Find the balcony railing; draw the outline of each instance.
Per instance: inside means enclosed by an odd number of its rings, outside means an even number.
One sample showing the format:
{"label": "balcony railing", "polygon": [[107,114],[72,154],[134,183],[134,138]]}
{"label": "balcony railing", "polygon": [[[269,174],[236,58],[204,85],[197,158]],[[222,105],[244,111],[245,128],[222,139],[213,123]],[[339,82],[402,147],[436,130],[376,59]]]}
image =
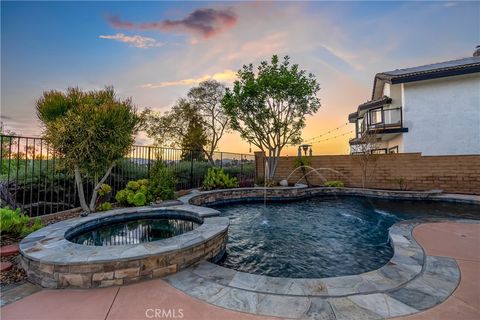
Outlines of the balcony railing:
{"label": "balcony railing", "polygon": [[364,117],[357,120],[356,127],[356,139],[360,138],[362,135],[368,131],[372,131],[381,132],[386,129],[403,128],[403,120],[402,107],[385,109],[381,106],[380,108],[372,109],[365,113]]}

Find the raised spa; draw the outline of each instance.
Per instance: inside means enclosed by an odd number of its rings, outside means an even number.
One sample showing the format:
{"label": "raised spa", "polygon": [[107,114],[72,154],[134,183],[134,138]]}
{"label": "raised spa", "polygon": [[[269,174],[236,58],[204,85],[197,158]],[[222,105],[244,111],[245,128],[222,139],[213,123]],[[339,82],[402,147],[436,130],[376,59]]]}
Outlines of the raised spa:
{"label": "raised spa", "polygon": [[204,260],[215,262],[224,255],[227,239],[229,220],[224,217],[209,217],[201,207],[179,205],[174,207],[164,208],[147,207],[119,209],[63,221],[49,225],[29,235],[20,242],[21,260],[30,281],[45,287],[56,288],[75,287],[79,288],[102,287],[126,284],[142,280],[160,277],[171,274]]}

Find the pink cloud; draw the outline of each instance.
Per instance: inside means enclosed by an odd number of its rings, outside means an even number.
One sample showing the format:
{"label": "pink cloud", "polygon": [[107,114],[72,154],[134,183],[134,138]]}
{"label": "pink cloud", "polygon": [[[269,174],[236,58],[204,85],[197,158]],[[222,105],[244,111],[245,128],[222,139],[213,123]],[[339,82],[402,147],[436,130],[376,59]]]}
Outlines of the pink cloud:
{"label": "pink cloud", "polygon": [[138,48],[146,48],[159,47],[163,44],[152,38],[146,37],[145,37],[138,35],[128,36],[122,33],[118,33],[114,35],[100,35],[99,38],[113,40],[129,44],[130,46]]}
{"label": "pink cloud", "polygon": [[171,32],[190,33],[201,36],[204,38],[209,38],[234,26],[237,21],[237,15],[233,12],[229,10],[220,10],[208,8],[204,8],[200,9],[197,9],[190,13],[185,18],[178,20],[167,20],[142,23],[138,23],[122,20],[115,16],[109,17],[108,21],[111,26],[115,28],[122,29],[147,30],[155,30],[163,32]]}

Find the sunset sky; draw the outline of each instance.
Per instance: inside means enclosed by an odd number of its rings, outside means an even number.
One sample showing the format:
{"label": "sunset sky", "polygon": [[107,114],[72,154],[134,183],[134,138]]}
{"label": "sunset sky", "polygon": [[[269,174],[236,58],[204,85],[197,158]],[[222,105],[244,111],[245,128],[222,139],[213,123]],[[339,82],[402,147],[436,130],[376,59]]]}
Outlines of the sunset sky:
{"label": "sunset sky", "polygon": [[[36,118],[34,102],[45,90],[78,86],[83,89],[96,89],[112,84],[122,97],[131,97],[140,110],[147,107],[166,112],[174,102],[200,81],[212,78],[231,86],[236,72],[243,64],[259,62],[270,58],[272,54],[289,55],[292,61],[316,76],[321,86],[319,94],[322,106],[316,115],[309,117],[302,137],[309,139],[346,124],[348,114],[370,98],[374,73],[469,56],[480,42],[480,2],[214,2],[1,2],[1,121],[10,129],[21,135],[41,135],[41,128]],[[323,135],[313,146],[314,154],[343,154],[349,152],[348,141],[353,125],[346,125],[330,134]],[[221,151],[248,152],[249,146],[233,132],[220,142]],[[150,142],[142,134],[136,141],[144,145]],[[290,147],[283,154],[296,155],[295,147]]]}

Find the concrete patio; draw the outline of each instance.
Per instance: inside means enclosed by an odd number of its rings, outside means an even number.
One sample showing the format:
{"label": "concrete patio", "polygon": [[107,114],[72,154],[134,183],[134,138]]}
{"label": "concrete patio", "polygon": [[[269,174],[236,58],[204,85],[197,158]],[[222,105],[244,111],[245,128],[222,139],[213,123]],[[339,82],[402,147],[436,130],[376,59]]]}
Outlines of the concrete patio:
{"label": "concrete patio", "polygon": [[[121,319],[146,319],[165,318],[202,319],[270,319],[265,317],[223,309],[195,299],[172,287],[163,280],[157,279],[127,286],[84,290],[42,290],[26,297],[19,301],[11,303],[0,309],[2,319],[68,319],[72,320]],[[456,260],[461,272],[461,283],[447,300],[433,308],[413,315],[396,319],[449,319],[469,320],[480,319],[480,279],[478,275],[480,271],[480,224],[472,224],[449,222],[427,223],[417,226],[413,232],[414,237],[423,248],[427,255],[452,258]],[[380,319],[381,317],[366,313],[366,319]],[[340,319],[339,315],[334,314],[328,319]],[[2,293],[2,300],[4,295],[8,293]]]}

